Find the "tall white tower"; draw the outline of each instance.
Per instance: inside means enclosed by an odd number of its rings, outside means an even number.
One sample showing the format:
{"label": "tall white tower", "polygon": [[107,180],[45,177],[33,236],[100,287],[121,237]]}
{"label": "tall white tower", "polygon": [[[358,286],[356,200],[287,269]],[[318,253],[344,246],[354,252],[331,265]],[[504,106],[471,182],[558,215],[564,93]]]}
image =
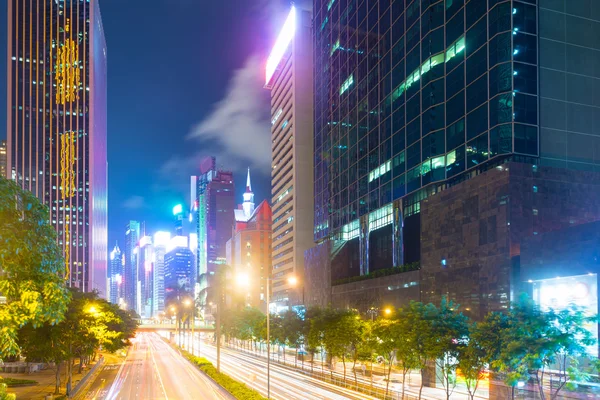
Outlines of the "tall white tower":
{"label": "tall white tower", "polygon": [[255,207],[254,198],[254,194],[251,189],[250,171],[248,167],[247,178],[246,190],[243,196],[243,205],[242,205],[246,218],[250,217],[254,211]]}

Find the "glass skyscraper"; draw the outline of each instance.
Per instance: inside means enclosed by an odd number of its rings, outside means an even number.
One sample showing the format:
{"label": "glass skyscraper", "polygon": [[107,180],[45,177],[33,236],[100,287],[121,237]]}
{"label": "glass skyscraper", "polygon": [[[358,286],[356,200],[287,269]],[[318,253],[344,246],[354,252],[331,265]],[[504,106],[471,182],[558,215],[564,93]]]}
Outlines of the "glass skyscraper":
{"label": "glass skyscraper", "polygon": [[315,75],[315,240],[333,239],[332,278],[345,278],[420,260],[420,202],[429,196],[508,160],[579,169],[598,170],[600,166],[599,106],[600,86],[600,6],[595,1],[405,0],[314,0]]}
{"label": "glass skyscraper", "polygon": [[84,291],[98,290],[102,296],[106,296],[106,284],[108,253],[107,244],[106,70],[106,48],[98,0],[43,0],[35,2],[8,0],[8,53],[7,86],[8,90],[7,137],[8,156],[7,176],[38,197],[50,209],[50,220],[58,234],[59,245],[63,248],[68,284]]}

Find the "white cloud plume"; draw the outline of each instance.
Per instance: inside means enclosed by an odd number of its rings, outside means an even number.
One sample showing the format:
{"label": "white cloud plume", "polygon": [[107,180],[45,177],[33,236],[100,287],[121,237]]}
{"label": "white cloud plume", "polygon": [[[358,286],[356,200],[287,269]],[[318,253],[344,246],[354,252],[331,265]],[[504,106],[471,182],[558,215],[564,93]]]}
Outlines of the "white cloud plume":
{"label": "white cloud plume", "polygon": [[123,208],[130,209],[141,209],[146,207],[145,198],[141,196],[140,196],[135,195],[130,197],[123,203]]}
{"label": "white cloud plume", "polygon": [[[265,171],[269,170],[271,158],[269,115],[270,111],[269,94],[263,87],[263,66],[258,56],[251,56],[243,67],[235,71],[230,81],[224,98],[217,102],[208,116],[194,126],[188,137],[199,141],[205,146],[211,148],[211,153],[220,156],[217,160],[219,164],[223,163],[225,167],[235,169],[241,165],[245,165]],[[178,160],[172,160],[163,166],[163,171],[169,169],[169,164]],[[196,162],[200,155],[194,157],[188,162]],[[206,150],[199,153],[207,154]]]}

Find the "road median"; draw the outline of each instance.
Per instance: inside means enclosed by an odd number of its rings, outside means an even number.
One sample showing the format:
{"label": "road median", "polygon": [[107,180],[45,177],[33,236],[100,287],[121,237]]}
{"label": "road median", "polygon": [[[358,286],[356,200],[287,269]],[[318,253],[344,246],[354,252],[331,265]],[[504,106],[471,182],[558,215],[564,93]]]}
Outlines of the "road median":
{"label": "road median", "polygon": [[176,350],[187,360],[207,376],[216,384],[222,388],[237,400],[268,400],[257,391],[223,373],[217,371],[213,364],[205,358],[196,356],[170,343],[169,344]]}

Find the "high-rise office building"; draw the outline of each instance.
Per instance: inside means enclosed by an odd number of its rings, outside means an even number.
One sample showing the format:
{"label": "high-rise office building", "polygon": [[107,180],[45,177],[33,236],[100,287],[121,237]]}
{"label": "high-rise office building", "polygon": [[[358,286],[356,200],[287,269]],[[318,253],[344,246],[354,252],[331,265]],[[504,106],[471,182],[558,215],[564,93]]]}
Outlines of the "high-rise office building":
{"label": "high-rise office building", "polygon": [[[406,1],[314,0],[315,82],[315,241],[328,247],[333,297],[340,295],[344,279],[420,261],[420,275],[392,287],[400,298],[405,288],[422,285],[420,295],[424,301],[437,301],[445,293],[478,318],[490,309],[504,309],[511,296],[523,238],[570,224],[582,223],[599,216],[591,199],[597,199],[597,176],[580,170],[597,171],[600,164],[600,140],[595,125],[599,113],[600,43],[600,10],[594,1],[538,2],[532,0]],[[307,260],[322,266],[316,251],[307,253]]]}
{"label": "high-rise office building", "polygon": [[122,297],[122,291],[123,267],[123,255],[117,243],[111,252],[108,273],[108,281],[109,285],[108,296],[109,301],[114,304],[120,304]]}
{"label": "high-rise office building", "polygon": [[234,223],[235,195],[233,176],[233,172],[217,169],[215,157],[207,157],[200,164],[200,175],[192,177],[192,193],[196,193],[195,203],[193,208],[196,213],[195,219],[197,224],[197,262],[196,267],[200,292],[208,295],[206,289],[211,286],[211,279],[219,265],[224,265],[226,258],[226,244],[231,235],[231,229]]}
{"label": "high-rise office building", "polygon": [[[293,5],[267,61],[265,87],[271,90],[272,186],[272,200],[271,204],[273,216],[272,229],[272,299],[273,311],[278,311],[302,302],[301,294],[303,285],[304,251],[313,246],[313,215],[314,211],[313,180],[313,58],[311,31],[311,11]],[[295,275],[300,283],[299,287],[293,288],[288,284],[288,278]]]}
{"label": "high-rise office building", "polygon": [[164,288],[165,306],[178,301],[183,297],[193,297],[193,290],[195,285],[196,275],[194,269],[193,253],[189,247],[188,237],[184,236],[175,236],[170,239],[169,245],[164,256]]}
{"label": "high-rise office building", "polygon": [[237,295],[231,297],[235,303],[259,308],[265,313],[267,309],[266,300],[267,280],[269,276],[271,265],[271,235],[272,217],[271,208],[267,201],[262,201],[255,209],[254,194],[251,188],[250,171],[248,171],[246,190],[243,195],[243,203],[234,211],[235,223],[232,236],[226,245],[226,262],[233,270],[233,274],[249,281],[247,291],[238,291]]}
{"label": "high-rise office building", "polygon": [[154,279],[153,270],[154,250],[151,236],[143,235],[140,239],[137,249],[138,249],[137,260],[137,267],[138,285],[139,291],[137,299],[138,303],[138,307],[137,311],[140,316],[144,318],[152,318],[153,300],[153,290],[154,288],[153,277]]}
{"label": "high-rise office building", "polygon": [[7,84],[8,92],[7,139],[8,151],[7,174],[23,188],[35,194],[50,209],[50,221],[57,231],[59,244],[63,249],[69,285],[85,291],[97,290],[105,297],[108,253],[107,238],[106,68],[106,48],[98,0],[85,1],[75,0],[33,2],[8,0],[8,35]]}
{"label": "high-rise office building", "polygon": [[127,309],[136,310],[137,306],[137,288],[138,276],[137,265],[138,251],[137,247],[140,237],[140,222],[131,220],[128,224],[126,228],[125,248],[124,251],[125,259],[123,283],[124,289],[124,305]]}
{"label": "high-rise office building", "polygon": [[0,177],[5,178],[7,178],[6,174],[7,158],[7,145],[5,140],[1,140],[0,143]]}
{"label": "high-rise office building", "polygon": [[171,234],[168,232],[156,232],[153,237],[154,241],[153,276],[153,302],[152,317],[158,316],[165,311],[165,255],[171,239]]}

